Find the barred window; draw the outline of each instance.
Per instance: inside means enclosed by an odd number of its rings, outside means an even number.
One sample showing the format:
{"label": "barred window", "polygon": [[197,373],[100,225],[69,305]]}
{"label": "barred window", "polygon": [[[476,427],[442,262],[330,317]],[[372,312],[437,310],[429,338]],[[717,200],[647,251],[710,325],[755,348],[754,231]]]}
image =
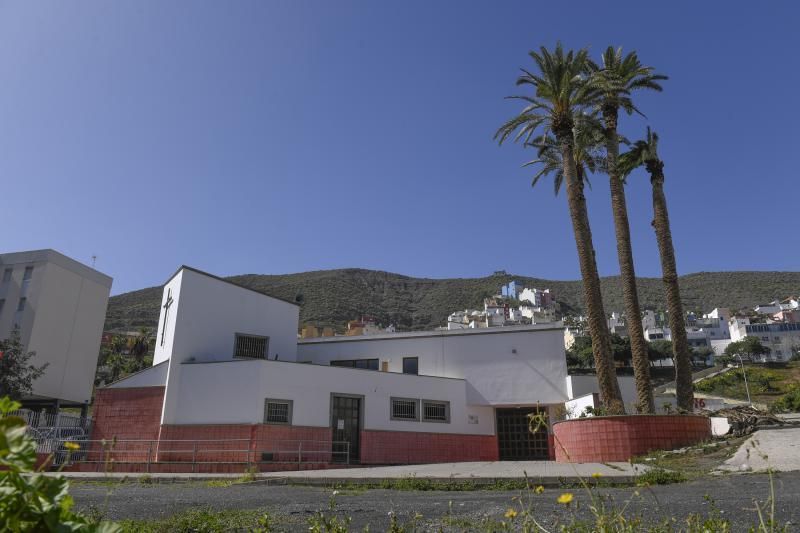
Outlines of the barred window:
{"label": "barred window", "polygon": [[291,424],[292,410],[292,400],[265,399],[264,421],[265,423],[274,424]]}
{"label": "barred window", "polygon": [[370,358],[366,359],[335,360],[330,361],[330,366],[347,367],[364,369],[375,370],[379,370],[379,359],[375,358]]}
{"label": "barred window", "polygon": [[424,400],[422,402],[422,420],[430,422],[439,422],[450,423],[450,406],[449,402]]}
{"label": "barred window", "polygon": [[235,336],[234,358],[241,358],[262,359],[266,359],[269,337],[241,334],[237,333]]}
{"label": "barred window", "polygon": [[419,420],[418,411],[418,400],[402,398],[391,398],[391,419],[396,420]]}

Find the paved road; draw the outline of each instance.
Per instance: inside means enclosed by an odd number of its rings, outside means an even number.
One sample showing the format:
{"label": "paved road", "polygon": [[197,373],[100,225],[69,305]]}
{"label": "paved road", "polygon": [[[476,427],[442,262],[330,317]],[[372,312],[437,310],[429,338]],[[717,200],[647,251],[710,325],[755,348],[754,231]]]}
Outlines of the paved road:
{"label": "paved road", "polygon": [[[230,509],[264,509],[290,520],[292,530],[306,530],[306,520],[314,511],[326,507],[331,491],[323,488],[291,486],[237,485],[226,487],[211,487],[202,482],[184,483],[142,484],[134,482],[115,485],[86,482],[74,484],[71,491],[79,508],[95,507],[112,519],[134,518],[139,519],[165,517],[188,508],[207,507],[215,510]],[[344,491],[337,496],[339,510],[353,517],[354,530],[370,523],[372,531],[384,531],[388,522],[388,513],[393,510],[403,519],[416,512],[423,515],[429,528],[434,530],[436,521],[447,513],[449,502],[455,517],[476,521],[487,515],[500,519],[505,510],[513,505],[512,498],[519,495],[519,491],[425,492],[380,490]],[[736,531],[745,530],[757,520],[753,500],[764,501],[769,495],[769,478],[761,474],[739,475],[735,474],[710,478],[689,483],[641,489],[639,497],[634,497],[630,509],[648,518],[673,517],[680,522],[691,513],[705,513],[710,507],[704,495],[712,496],[721,512],[735,524]],[[775,481],[777,518],[782,522],[791,521],[790,531],[800,530],[800,472],[776,474]],[[547,488],[543,494],[532,496],[537,515],[550,525],[564,518],[565,509],[554,501],[564,490]],[[634,489],[616,488],[599,491],[621,504],[632,498]],[[581,490],[572,490],[577,501],[586,506],[587,496]]]}
{"label": "paved road", "polygon": [[743,470],[758,471],[764,471],[771,469],[783,472],[794,471],[800,471],[800,428],[782,428],[784,429],[760,430],[747,440],[731,458],[723,465],[721,469],[737,471]]}

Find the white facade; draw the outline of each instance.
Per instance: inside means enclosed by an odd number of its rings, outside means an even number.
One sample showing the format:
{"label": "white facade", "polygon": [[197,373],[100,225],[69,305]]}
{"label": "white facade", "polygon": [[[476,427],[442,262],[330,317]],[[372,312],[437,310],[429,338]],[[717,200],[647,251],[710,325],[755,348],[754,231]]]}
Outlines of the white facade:
{"label": "white facade", "polygon": [[731,342],[739,341],[748,336],[757,337],[762,344],[770,349],[770,353],[762,358],[763,361],[786,361],[790,359],[794,349],[800,348],[800,323],[785,322],[775,323],[751,324],[748,319],[737,318],[730,321]]}
{"label": "white facade", "polygon": [[[342,395],[362,398],[364,430],[443,433],[473,435],[495,435],[495,409],[562,405],[571,398],[570,379],[567,375],[563,325],[557,324],[297,339],[299,307],[184,266],[164,286],[153,367],[109,386],[115,388],[165,386],[161,425],[263,424],[265,399],[285,400],[292,402],[292,426],[331,428],[332,397]],[[393,417],[392,404],[399,398],[448,404],[448,421],[403,420]],[[265,340],[264,357],[236,356],[240,336]],[[584,376],[580,393],[597,391],[596,378]]]}
{"label": "white facade", "polygon": [[45,373],[33,383],[33,397],[27,401],[57,401],[67,404],[84,404],[90,400],[109,294],[112,282],[110,277],[52,250],[27,251],[0,255],[0,338],[7,339],[16,325],[20,328],[21,341],[27,350],[37,353],[30,362],[38,366],[47,363]]}

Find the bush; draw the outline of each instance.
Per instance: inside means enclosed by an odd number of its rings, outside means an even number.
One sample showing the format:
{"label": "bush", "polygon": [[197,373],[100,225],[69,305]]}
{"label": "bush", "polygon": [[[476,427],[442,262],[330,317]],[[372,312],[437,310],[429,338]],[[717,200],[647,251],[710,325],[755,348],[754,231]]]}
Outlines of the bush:
{"label": "bush", "polygon": [[800,412],[800,386],[796,386],[781,397],[773,404],[772,409],[779,412]]}
{"label": "bush", "polygon": [[19,408],[20,404],[12,401],[6,396],[0,399],[0,468],[5,468],[0,473],[0,530],[12,532],[35,531],[49,532],[53,531],[100,532],[110,533],[119,531],[119,526],[105,522],[94,522],[87,518],[70,510],[73,504],[72,498],[68,495],[68,482],[65,478],[48,476],[35,470],[36,456],[36,444],[26,433],[26,423],[20,418],[7,415],[11,412]]}

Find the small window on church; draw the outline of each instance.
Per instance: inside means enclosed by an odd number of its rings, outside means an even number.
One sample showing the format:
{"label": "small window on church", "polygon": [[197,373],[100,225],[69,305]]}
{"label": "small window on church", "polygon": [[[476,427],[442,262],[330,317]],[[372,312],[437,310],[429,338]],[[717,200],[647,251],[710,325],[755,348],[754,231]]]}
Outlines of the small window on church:
{"label": "small window on church", "polygon": [[265,399],[264,423],[271,424],[291,424],[292,410],[292,400]]}
{"label": "small window on church", "polygon": [[237,333],[235,337],[235,341],[234,358],[262,359],[266,359],[269,337],[241,334]]}

